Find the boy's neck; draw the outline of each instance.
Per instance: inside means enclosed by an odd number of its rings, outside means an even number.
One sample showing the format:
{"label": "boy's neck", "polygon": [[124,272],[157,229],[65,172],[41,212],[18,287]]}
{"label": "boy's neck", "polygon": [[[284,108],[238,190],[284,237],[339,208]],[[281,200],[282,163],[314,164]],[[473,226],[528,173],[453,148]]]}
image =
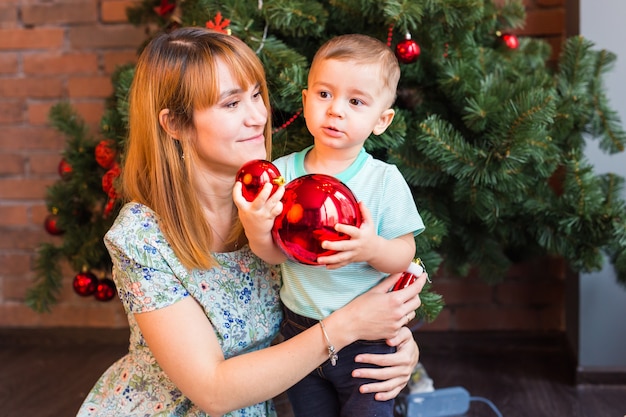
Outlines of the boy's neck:
{"label": "boy's neck", "polygon": [[304,166],[307,173],[319,173],[334,176],[346,170],[357,158],[362,148],[340,149],[335,149],[317,146],[313,146],[309,152],[305,155],[304,162]]}

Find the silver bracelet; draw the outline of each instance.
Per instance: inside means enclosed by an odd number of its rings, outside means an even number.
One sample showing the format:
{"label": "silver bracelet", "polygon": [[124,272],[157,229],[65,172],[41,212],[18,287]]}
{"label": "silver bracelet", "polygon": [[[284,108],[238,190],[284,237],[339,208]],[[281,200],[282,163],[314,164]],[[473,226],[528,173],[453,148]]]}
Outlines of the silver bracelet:
{"label": "silver bracelet", "polygon": [[327,343],[328,347],[327,346],[328,352],[328,356],[332,366],[335,366],[337,362],[338,358],[338,356],[335,348],[331,343],[327,334],[325,326],[322,319],[319,322],[325,339]]}

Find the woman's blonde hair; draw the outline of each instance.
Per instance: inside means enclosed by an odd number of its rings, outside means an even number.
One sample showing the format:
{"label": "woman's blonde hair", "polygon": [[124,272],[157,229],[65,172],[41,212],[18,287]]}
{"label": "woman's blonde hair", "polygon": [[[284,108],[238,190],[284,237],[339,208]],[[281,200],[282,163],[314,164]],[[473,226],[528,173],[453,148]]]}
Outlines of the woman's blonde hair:
{"label": "woman's blonde hair", "polygon": [[[122,189],[125,198],[146,205],[157,213],[160,227],[181,263],[187,268],[208,268],[216,264],[211,254],[212,230],[205,217],[197,194],[193,186],[192,163],[196,158],[194,111],[212,106],[217,103],[220,92],[220,81],[217,76],[218,59],[230,69],[233,77],[244,90],[258,83],[266,108],[270,107],[264,68],[255,53],[237,37],[202,28],[186,27],[156,36],[142,51],[136,67],[129,98],[129,131],[122,174]],[[168,124],[180,133],[175,139],[163,129],[159,122],[159,112],[168,108]],[[271,155],[271,124],[269,116],[265,130],[267,155]],[[238,221],[228,240],[232,243],[241,233],[241,226]]]}

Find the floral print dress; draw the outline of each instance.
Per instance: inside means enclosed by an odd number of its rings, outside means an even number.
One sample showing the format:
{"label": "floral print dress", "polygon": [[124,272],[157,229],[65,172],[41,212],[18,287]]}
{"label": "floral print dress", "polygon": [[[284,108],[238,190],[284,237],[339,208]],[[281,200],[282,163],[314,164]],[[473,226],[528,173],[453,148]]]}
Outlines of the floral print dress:
{"label": "floral print dress", "polygon": [[[148,347],[134,318],[134,314],[166,307],[186,297],[193,297],[203,308],[213,327],[226,358],[267,347],[278,333],[281,316],[278,294],[280,283],[278,269],[267,264],[254,255],[247,245],[234,252],[213,254],[221,266],[205,271],[195,270],[189,273],[180,263],[161,232],[156,214],[148,207],[133,202],[124,206],[114,224],[105,237],[105,242],[113,261],[113,277],[128,317],[130,332],[129,352],[105,371],[87,396],[77,416],[119,417],[143,416],[207,416],[179,391],[160,368]],[[272,400],[229,413],[233,417],[263,417],[276,416]]]}

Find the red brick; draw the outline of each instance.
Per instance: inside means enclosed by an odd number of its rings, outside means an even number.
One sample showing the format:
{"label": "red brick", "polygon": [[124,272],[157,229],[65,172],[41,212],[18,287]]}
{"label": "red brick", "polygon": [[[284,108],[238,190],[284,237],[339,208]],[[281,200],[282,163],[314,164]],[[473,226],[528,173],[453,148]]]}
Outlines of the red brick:
{"label": "red brick", "polygon": [[53,106],[59,102],[59,100],[52,101],[48,100],[46,101],[42,101],[30,102],[28,106],[27,114],[27,118],[30,125],[34,126],[49,125],[49,116],[50,110]]}
{"label": "red brick", "polygon": [[0,179],[0,193],[3,199],[40,199],[45,197],[47,187],[51,185],[54,182],[50,180],[24,179]]}
{"label": "red brick", "polygon": [[[29,220],[26,206],[19,204],[9,205],[11,204],[0,205],[0,226],[15,226],[15,227],[27,225],[29,224]],[[13,247],[4,245],[5,239],[7,239],[7,242],[12,242],[9,231],[5,229],[2,231],[0,239],[0,248]],[[14,238],[18,236],[13,236]]]}
{"label": "red brick", "polygon": [[562,9],[546,9],[544,10],[539,9],[535,10],[529,10],[527,13],[526,25],[522,28],[515,31],[520,35],[528,35],[532,36],[562,34],[565,26],[565,11]]}
{"label": "red brick", "polygon": [[17,274],[22,274],[31,270],[32,264],[32,255],[30,254],[10,252],[0,253],[0,276],[6,275]]}
{"label": "red brick", "polygon": [[69,27],[69,35],[70,47],[74,49],[113,48],[129,47],[136,48],[147,38],[144,29],[129,25],[98,26],[98,27],[89,26]]}
{"label": "red brick", "polygon": [[104,52],[103,54],[104,66],[104,70],[106,74],[111,74],[120,66],[128,64],[135,64],[137,61],[137,52],[134,48],[133,50],[118,52],[120,51]]}
{"label": "red brick", "polygon": [[0,137],[0,148],[5,151],[16,150],[32,151],[37,150],[51,150],[60,149],[65,145],[66,139],[63,135],[56,130],[50,127],[36,127],[30,126],[10,127],[3,127]]}
{"label": "red brick", "polygon": [[1,281],[2,285],[2,292],[1,290],[2,298],[6,301],[23,301],[25,298],[27,290],[31,287],[31,282],[24,280],[22,276],[13,276],[11,277],[6,277]]}
{"label": "red brick", "polygon": [[433,290],[443,296],[447,305],[489,303],[493,300],[493,287],[485,283],[479,278],[471,278],[457,279],[452,278],[448,279],[433,279]]}
{"label": "red brick", "polygon": [[564,283],[561,281],[553,280],[545,282],[505,282],[497,286],[495,301],[502,304],[511,305],[526,305],[531,306],[557,304],[563,304],[564,288]]}
{"label": "red brick", "polygon": [[22,155],[14,154],[6,154],[2,153],[0,156],[0,176],[25,175],[25,160]]}
{"label": "red brick", "polygon": [[25,105],[24,100],[10,100],[6,100],[0,101],[0,124],[18,124],[24,121],[24,109]]}
{"label": "red brick", "polygon": [[69,79],[68,84],[69,97],[74,98],[108,98],[113,92],[113,88],[110,77],[106,76],[100,76],[98,77],[73,77]]}
{"label": "red brick", "polygon": [[104,0],[101,5],[101,14],[103,22],[108,23],[127,22],[127,12],[126,12],[129,7],[136,6],[140,4],[140,0]]}
{"label": "red brick", "polygon": [[18,54],[9,52],[0,53],[0,74],[16,74],[18,70]]}
{"label": "red brick", "polygon": [[53,74],[94,74],[98,72],[98,57],[96,53],[73,53],[63,54],[40,53],[36,54],[28,54],[23,57],[24,62],[23,65],[25,74],[39,75],[44,74],[48,75]]}
{"label": "red brick", "polygon": [[55,2],[43,3],[33,3],[23,5],[21,9],[22,19],[25,25],[37,25],[91,23],[97,22],[97,4],[95,0],[56,0]]}
{"label": "red brick", "polygon": [[99,124],[101,120],[104,113],[105,107],[105,102],[102,100],[96,101],[74,102],[74,107],[83,120],[92,127],[92,132],[96,133],[98,132]]}
{"label": "red brick", "polygon": [[14,2],[8,2],[4,1],[0,6],[0,26],[3,27],[12,26],[16,26],[18,19],[17,4]]}
{"label": "red brick", "polygon": [[565,0],[535,0],[536,5],[540,7],[559,7],[560,5],[562,8],[565,4]]}
{"label": "red brick", "polygon": [[0,80],[0,97],[20,98],[22,97],[37,98],[48,98],[59,97],[63,95],[63,85],[61,80],[57,78],[4,78]]}
{"label": "red brick", "polygon": [[64,35],[65,29],[61,28],[41,28],[23,29],[0,29],[0,50],[15,50],[38,49],[47,49],[60,48],[63,44]]}
{"label": "red brick", "polygon": [[43,153],[31,154],[29,157],[29,173],[34,176],[43,175],[54,176],[58,176],[58,169],[61,158],[60,154],[56,152],[54,153],[49,153],[41,154]]}
{"label": "red brick", "polygon": [[456,330],[464,331],[487,330],[537,330],[542,328],[540,317],[536,310],[530,310],[526,308],[517,308],[492,305],[493,306],[475,307],[459,307],[455,309]]}
{"label": "red brick", "polygon": [[[29,224],[25,226],[21,226],[14,224],[7,227],[3,227],[2,234],[0,237],[0,248],[8,250],[27,250],[31,255],[35,255],[35,250],[43,243],[59,244],[62,241],[60,237],[50,235],[44,230],[43,221],[37,224]],[[14,213],[14,218],[17,216],[28,216],[28,209],[22,206],[22,213]],[[19,206],[15,205],[16,209],[14,211],[18,212]]]}

